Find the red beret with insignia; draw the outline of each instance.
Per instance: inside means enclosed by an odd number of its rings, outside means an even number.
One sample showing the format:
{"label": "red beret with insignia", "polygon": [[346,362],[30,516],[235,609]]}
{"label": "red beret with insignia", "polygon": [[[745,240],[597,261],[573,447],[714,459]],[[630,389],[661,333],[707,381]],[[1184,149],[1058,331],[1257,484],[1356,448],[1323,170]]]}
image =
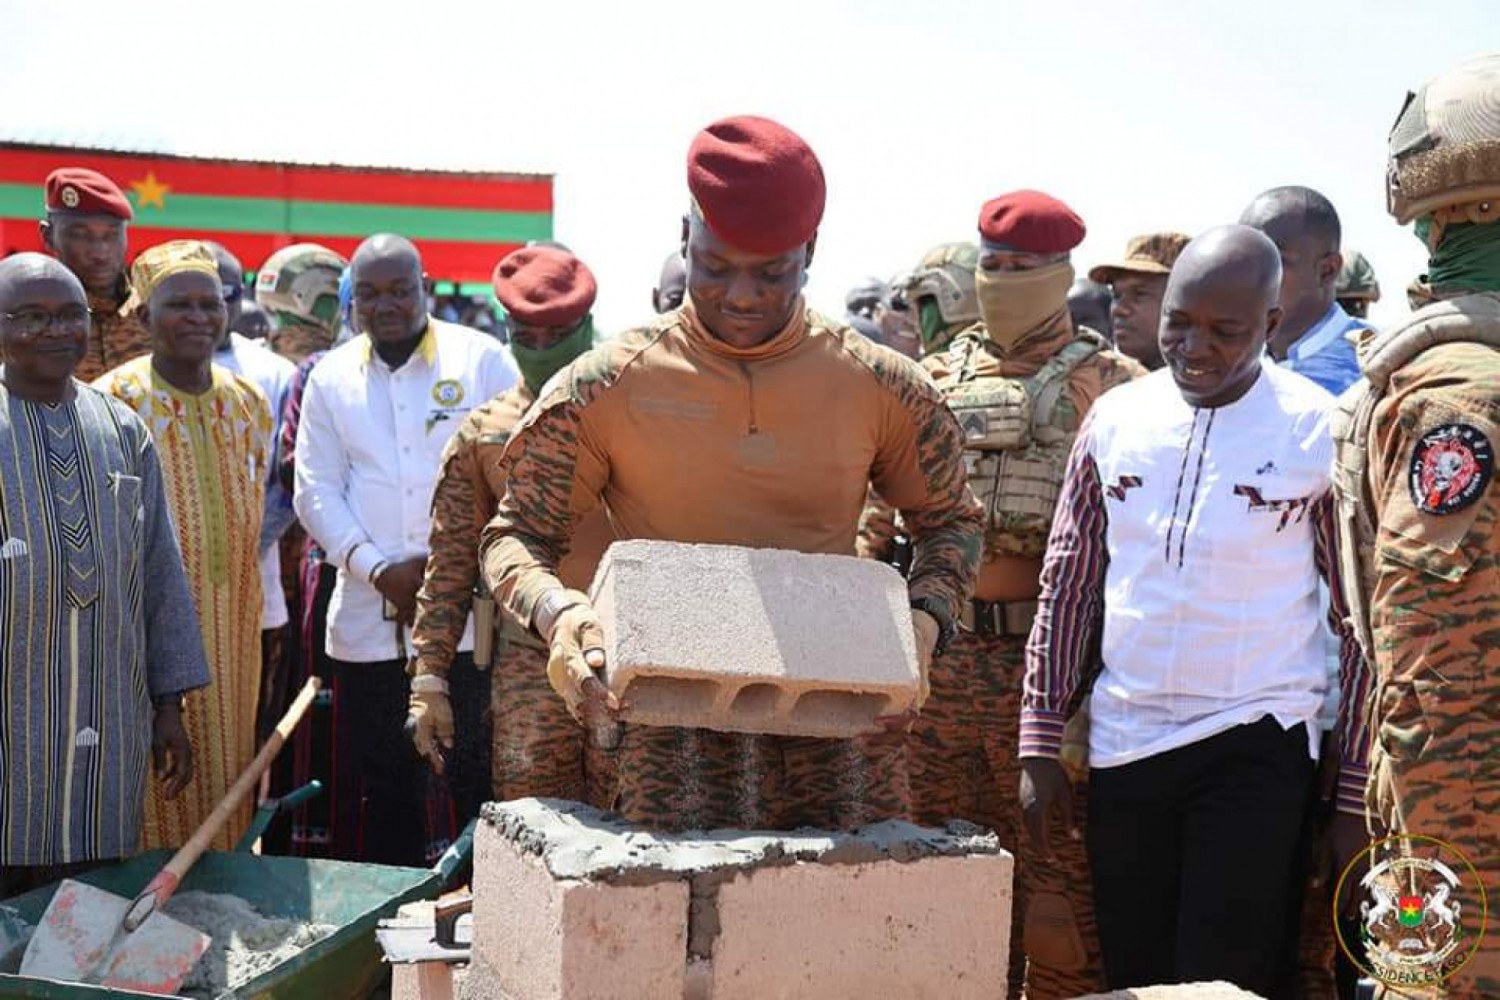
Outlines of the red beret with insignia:
{"label": "red beret with insignia", "polygon": [[50,173],[45,182],[45,207],[48,212],[59,212],[86,215],[106,215],[129,221],[133,219],[132,206],[120,188],[110,179],[95,171],[83,168],[60,168]]}
{"label": "red beret with insignia", "polygon": [[780,255],[808,243],[815,235],[825,207],[826,189],[824,174],[815,153],[801,137],[776,121],[752,116],[738,116],[719,120],[700,131],[691,144],[687,160],[689,189],[709,230],[734,247],[752,253]]}
{"label": "red beret with insignia", "polygon": [[990,247],[1035,254],[1059,254],[1069,252],[1083,241],[1086,231],[1083,220],[1063,202],[1039,191],[1023,190],[1006,194],[989,201],[981,209],[978,226],[982,242]]}
{"label": "red beret with insignia", "polygon": [[493,272],[492,283],[497,298],[509,315],[522,324],[540,327],[567,327],[575,325],[587,315],[595,301],[597,290],[596,280],[589,268],[571,253],[552,247],[539,245],[516,250],[501,260]]}

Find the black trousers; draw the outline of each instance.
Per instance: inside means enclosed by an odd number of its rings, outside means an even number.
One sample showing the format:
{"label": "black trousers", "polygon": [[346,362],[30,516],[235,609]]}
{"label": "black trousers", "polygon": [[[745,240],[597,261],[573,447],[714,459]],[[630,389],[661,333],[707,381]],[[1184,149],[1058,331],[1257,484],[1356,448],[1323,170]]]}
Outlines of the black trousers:
{"label": "black trousers", "polygon": [[1189,745],[1122,766],[1091,769],[1087,843],[1093,875],[1101,949],[1108,987],[1114,989],[1223,979],[1262,996],[1273,996],[1287,923],[1296,919],[1298,901],[1290,888],[1313,768],[1305,725],[1285,730],[1269,716]]}
{"label": "black trousers", "polygon": [[343,848],[333,854],[335,859],[417,867],[425,866],[426,817],[424,767],[404,729],[409,699],[409,680],[404,659],[354,664],[329,658],[334,704],[334,759],[329,797]]}

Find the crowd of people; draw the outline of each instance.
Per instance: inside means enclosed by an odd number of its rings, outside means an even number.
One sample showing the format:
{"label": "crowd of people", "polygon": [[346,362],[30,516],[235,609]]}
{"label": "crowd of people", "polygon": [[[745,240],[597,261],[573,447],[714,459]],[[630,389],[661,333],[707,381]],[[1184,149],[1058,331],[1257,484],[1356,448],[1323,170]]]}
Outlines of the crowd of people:
{"label": "crowd of people", "polygon": [[[270,848],[362,862],[424,864],[490,799],[548,796],[592,802],[654,829],[849,827],[891,817],[984,824],[1017,859],[1008,993],[1040,1000],[1157,983],[1225,979],[1266,997],[1349,997],[1356,973],[1335,947],[1336,877],[1384,831],[1439,836],[1465,853],[1492,894],[1497,886],[1499,499],[1492,484],[1500,391],[1500,130],[1492,114],[1500,55],[1465,63],[1409,100],[1391,138],[1391,212],[1430,248],[1430,270],[1412,284],[1413,317],[1379,334],[1362,317],[1380,290],[1364,258],[1343,252],[1336,207],[1309,187],[1283,186],[1249,197],[1239,218],[1200,234],[1148,232],[1080,279],[1073,259],[1086,223],[1053,195],[1019,189],[982,202],[974,241],[935,246],[906,274],[851,290],[842,320],[810,309],[803,294],[827,194],[817,154],[784,125],[754,116],[718,120],[692,138],[683,237],[652,292],[658,316],[610,337],[594,329],[595,275],[563,244],[536,243],[497,261],[492,288],[504,315],[483,332],[435,314],[418,246],[396,234],[371,234],[349,259],[307,242],[246,263],[214,243],[181,239],[128,252],[132,204],[107,176],[63,165],[46,180],[42,232],[48,251],[0,260],[0,691],[0,899],[152,847],[178,847],[224,795],[301,681],[316,674],[329,691],[268,791],[279,795],[316,776],[327,789]],[[632,725],[602,679],[604,633],[585,591],[609,542],[635,537],[880,558],[906,575],[924,699],[865,738],[829,740]],[[1500,947],[1490,934],[1443,988],[1454,998],[1500,997]],[[249,802],[215,845],[227,849],[249,825]]]}

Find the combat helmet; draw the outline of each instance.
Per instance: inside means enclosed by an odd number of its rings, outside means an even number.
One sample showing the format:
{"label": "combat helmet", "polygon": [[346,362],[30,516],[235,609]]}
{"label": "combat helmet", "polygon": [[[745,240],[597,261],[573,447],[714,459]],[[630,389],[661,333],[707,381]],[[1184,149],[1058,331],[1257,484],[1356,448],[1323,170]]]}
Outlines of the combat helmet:
{"label": "combat helmet", "polygon": [[347,263],[341,256],[318,244],[302,243],[280,249],[267,259],[257,273],[255,300],[273,316],[281,328],[289,324],[314,327],[331,332],[337,329],[340,318],[339,282]]}
{"label": "combat helmet", "polygon": [[1401,225],[1430,214],[1438,229],[1450,222],[1488,222],[1500,218],[1500,52],[1466,60],[1448,72],[1427,82],[1417,93],[1409,93],[1390,134],[1387,173],[1387,207]]}
{"label": "combat helmet", "polygon": [[924,297],[933,297],[941,315],[946,324],[972,324],[980,319],[975,277],[979,253],[977,245],[969,242],[945,243],[930,249],[910,275],[903,278],[900,290],[906,299],[914,304]]}
{"label": "combat helmet", "polygon": [[1380,288],[1373,268],[1363,254],[1357,251],[1353,251],[1345,255],[1343,265],[1337,277],[1335,297],[1339,300],[1361,300],[1369,302],[1378,302],[1381,296]]}

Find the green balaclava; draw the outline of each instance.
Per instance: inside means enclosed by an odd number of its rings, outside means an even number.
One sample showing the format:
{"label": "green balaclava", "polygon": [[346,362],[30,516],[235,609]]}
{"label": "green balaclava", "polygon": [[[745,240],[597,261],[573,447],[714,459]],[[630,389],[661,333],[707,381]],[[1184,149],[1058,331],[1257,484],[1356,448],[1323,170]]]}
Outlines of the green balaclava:
{"label": "green balaclava", "polygon": [[547,348],[539,349],[526,348],[516,343],[511,343],[511,351],[528,390],[535,396],[553,375],[579,356],[593,347],[595,333],[592,316],[588,313],[573,330]]}
{"label": "green balaclava", "polygon": [[1452,223],[1443,228],[1437,248],[1431,248],[1432,216],[1424,216],[1415,221],[1415,233],[1430,249],[1428,284],[1438,288],[1450,287],[1473,291],[1500,291],[1500,223]]}
{"label": "green balaclava", "polygon": [[919,328],[924,354],[932,354],[939,353],[945,349],[956,331],[951,328],[957,324],[951,324],[943,317],[940,306],[936,298],[931,296],[923,296],[918,303]]}

